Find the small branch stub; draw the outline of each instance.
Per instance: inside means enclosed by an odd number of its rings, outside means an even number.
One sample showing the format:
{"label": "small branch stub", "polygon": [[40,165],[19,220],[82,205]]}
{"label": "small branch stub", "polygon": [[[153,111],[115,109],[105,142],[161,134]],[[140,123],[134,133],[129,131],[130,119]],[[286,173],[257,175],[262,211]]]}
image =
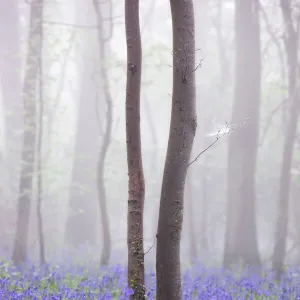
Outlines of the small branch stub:
{"label": "small branch stub", "polygon": [[129,69],[131,72],[132,76],[136,73],[136,69],[137,69],[135,64],[129,63],[128,64]]}

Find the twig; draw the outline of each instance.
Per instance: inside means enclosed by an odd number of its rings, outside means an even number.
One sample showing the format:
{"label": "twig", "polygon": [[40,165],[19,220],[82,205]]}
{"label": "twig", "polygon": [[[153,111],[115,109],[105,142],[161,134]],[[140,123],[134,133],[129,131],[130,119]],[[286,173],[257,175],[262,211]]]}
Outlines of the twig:
{"label": "twig", "polygon": [[148,247],[148,249],[144,254],[144,256],[149,253],[152,248],[154,247],[155,243],[155,241],[152,246]]}
{"label": "twig", "polygon": [[220,136],[219,134],[221,130],[219,130],[219,131],[214,142],[212,143],[199,153],[188,165],[188,167],[199,159],[199,157],[212,147],[213,145],[217,143],[218,140],[228,134],[230,131],[225,133]]}
{"label": "twig", "polygon": [[217,134],[215,141],[213,142],[198,154],[188,165],[188,167],[192,164],[196,162],[202,154],[203,154],[218,142],[218,140],[226,135],[227,135],[234,131],[239,127],[243,126],[249,118],[248,118],[240,124],[236,124],[228,125],[227,122],[225,122],[226,124],[225,132],[221,135],[220,134],[222,130],[220,129]]}

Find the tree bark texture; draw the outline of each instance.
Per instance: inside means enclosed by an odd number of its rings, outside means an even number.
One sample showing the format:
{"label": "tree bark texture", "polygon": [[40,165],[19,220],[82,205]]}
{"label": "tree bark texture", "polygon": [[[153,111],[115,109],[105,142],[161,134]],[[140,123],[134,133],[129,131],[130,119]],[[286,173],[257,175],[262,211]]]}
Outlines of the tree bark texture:
{"label": "tree bark texture", "polygon": [[177,300],[181,299],[182,294],[180,270],[180,244],[183,218],[184,198],[184,190],[187,172],[197,125],[195,101],[195,34],[193,0],[170,0],[172,18],[173,32],[173,88],[170,131],[162,185],[158,226],[157,237],[156,271],[157,275],[157,300],[163,300],[168,299]]}
{"label": "tree bark texture", "polygon": [[225,267],[241,262],[247,265],[259,267],[260,263],[258,248],[256,224],[255,185],[256,162],[259,131],[260,100],[261,86],[261,65],[260,42],[259,9],[257,0],[242,1],[236,0],[235,23],[236,58],[235,65],[235,81],[234,98],[231,124],[243,124],[234,132],[229,137],[228,160],[227,217],[225,238],[224,263]]}
{"label": "tree bark texture", "polygon": [[142,161],[140,123],[140,98],[141,78],[142,56],[139,17],[139,0],[125,0],[125,21],[127,49],[127,73],[126,96],[126,132],[127,152],[128,174],[129,178],[128,191],[128,231],[127,235],[128,253],[128,285],[134,289],[134,293],[130,299],[135,300],[145,299],[144,270],[143,229],[143,217],[145,190],[143,167]]}

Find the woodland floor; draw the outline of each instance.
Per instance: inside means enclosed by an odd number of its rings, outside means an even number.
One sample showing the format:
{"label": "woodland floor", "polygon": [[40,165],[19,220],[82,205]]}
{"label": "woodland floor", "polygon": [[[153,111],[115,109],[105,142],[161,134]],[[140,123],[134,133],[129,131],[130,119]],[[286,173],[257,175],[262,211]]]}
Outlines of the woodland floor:
{"label": "woodland floor", "polygon": [[[109,267],[98,270],[76,266],[66,268],[55,266],[51,267],[46,271],[42,272],[37,268],[32,266],[27,268],[25,272],[20,272],[7,261],[2,261],[0,267],[0,299],[26,299],[34,300],[43,299],[56,300],[83,299],[87,300],[96,299],[104,299],[123,300],[128,299],[132,289],[127,287],[126,278],[126,268],[119,265]],[[275,284],[271,273],[267,272],[262,276],[245,276],[241,271],[239,275],[226,274],[221,270],[203,268],[196,264],[193,268],[185,271],[182,277],[183,287],[183,300],[196,299],[210,300],[243,299],[261,300],[264,299],[300,299],[300,271],[289,269],[286,274],[281,283]],[[147,298],[149,300],[155,299],[155,272],[148,272],[146,276]]]}

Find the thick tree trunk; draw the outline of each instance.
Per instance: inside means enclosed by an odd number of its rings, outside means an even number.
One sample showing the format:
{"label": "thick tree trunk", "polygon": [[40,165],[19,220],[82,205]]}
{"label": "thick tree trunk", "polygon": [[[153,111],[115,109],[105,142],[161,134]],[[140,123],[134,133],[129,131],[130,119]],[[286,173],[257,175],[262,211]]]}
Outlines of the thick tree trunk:
{"label": "thick tree trunk", "polygon": [[182,295],[180,269],[180,244],[183,218],[184,198],[184,191],[186,176],[192,149],[193,142],[196,130],[195,85],[195,44],[194,15],[193,0],[170,0],[171,7],[173,30],[173,89],[171,119],[168,146],[162,185],[159,216],[157,236],[157,259],[156,263],[157,281],[157,300],[163,300],[167,299],[180,300]]}
{"label": "thick tree trunk", "polygon": [[[98,197],[101,220],[101,224],[103,241],[103,246],[100,261],[100,265],[107,265],[109,261],[111,250],[111,240],[109,226],[109,222],[106,201],[106,194],[104,173],[105,171],[105,162],[111,140],[113,116],[112,115],[112,97],[110,91],[110,86],[107,72],[106,63],[108,47],[107,45],[112,37],[113,25],[113,21],[111,17],[107,20],[109,28],[105,30],[101,9],[98,5],[97,0],[93,0],[97,18],[98,31],[98,41],[100,53],[100,76],[102,85],[103,99],[106,105],[106,122],[103,134],[102,144],[99,156],[97,173],[98,173],[97,183],[98,189]],[[110,0],[108,5],[112,7],[112,2]]]}
{"label": "thick tree trunk", "polygon": [[2,46],[0,48],[0,82],[2,90],[5,120],[5,128],[3,133],[5,137],[5,149],[3,159],[3,167],[5,170],[1,178],[1,186],[3,183],[3,193],[2,197],[11,199],[17,197],[18,189],[18,180],[20,172],[21,146],[22,142],[21,134],[23,127],[23,118],[22,111],[23,107],[21,93],[21,71],[20,34],[20,30],[18,6],[18,1],[14,0],[10,1],[1,0],[0,3],[0,38]]}
{"label": "thick tree trunk", "polygon": [[24,116],[24,132],[22,156],[22,162],[20,178],[20,194],[18,200],[18,206],[16,231],[12,259],[17,264],[22,264],[27,258],[27,245],[29,225],[30,215],[30,209],[32,194],[32,185],[35,168],[35,162],[36,132],[36,111],[37,83],[39,63],[41,54],[41,48],[42,38],[41,34],[42,30],[43,0],[36,0],[31,2],[30,21],[30,25],[28,41],[28,51],[26,63],[26,69],[23,90]]}
{"label": "thick tree trunk", "polygon": [[[279,198],[278,209],[278,214],[275,233],[275,243],[272,261],[273,268],[276,272],[277,279],[279,279],[283,271],[284,262],[286,247],[286,241],[288,233],[288,219],[291,178],[290,174],[291,170],[294,144],[297,130],[297,123],[300,106],[299,92],[300,76],[297,71],[299,65],[298,58],[298,48],[299,32],[294,28],[293,24],[292,9],[291,5],[288,1],[282,0],[280,1],[285,27],[285,48],[287,57],[288,73],[289,86],[288,95],[290,104],[289,109],[289,116],[287,126],[287,132],[285,136],[282,165],[281,165]],[[297,77],[299,82],[297,85]]]}
{"label": "thick tree trunk", "polygon": [[259,131],[259,118],[261,73],[259,11],[257,0],[242,1],[236,0],[235,24],[236,44],[235,86],[233,107],[231,124],[240,124],[245,122],[243,126],[239,128],[229,136],[228,163],[228,171],[227,218],[225,240],[224,266],[228,267],[233,264],[241,262],[251,266],[260,266],[260,261],[258,249],[256,226],[255,189],[255,179],[257,150]]}
{"label": "thick tree trunk", "polygon": [[134,293],[129,299],[140,300],[145,299],[144,271],[143,222],[145,188],[141,148],[140,117],[140,98],[141,78],[142,56],[139,17],[139,0],[125,0],[125,19],[127,50],[127,73],[126,96],[126,132],[127,152],[128,174],[129,178],[128,191],[128,231],[127,235],[128,253],[128,285],[134,289]]}

